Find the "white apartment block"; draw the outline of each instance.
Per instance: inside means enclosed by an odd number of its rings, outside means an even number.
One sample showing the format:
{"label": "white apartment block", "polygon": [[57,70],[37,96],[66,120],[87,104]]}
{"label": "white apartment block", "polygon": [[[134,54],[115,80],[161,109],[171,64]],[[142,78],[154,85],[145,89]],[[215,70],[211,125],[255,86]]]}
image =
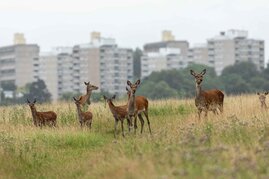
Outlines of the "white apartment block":
{"label": "white apartment block", "polygon": [[188,52],[188,59],[189,61],[194,63],[208,65],[208,66],[210,65],[208,61],[208,51],[207,44],[198,44],[194,45],[194,47],[190,48]]}
{"label": "white apartment block", "polygon": [[244,61],[248,61],[256,64],[258,71],[264,68],[264,40],[248,39],[248,32],[241,30],[230,30],[226,32],[222,32],[217,36],[207,40],[208,48],[208,61],[210,66],[214,67],[217,74],[220,75],[223,69],[228,66],[240,62]]}
{"label": "white apartment block", "polygon": [[56,101],[58,98],[58,61],[57,56],[55,53],[51,52],[47,53],[41,53],[39,59],[39,78],[43,80],[44,81],[49,92],[52,96],[51,97],[53,101]]}
{"label": "white apartment block", "polygon": [[12,83],[16,85],[18,87],[22,87],[29,83],[36,81],[38,77],[38,70],[39,46],[35,44],[17,44],[10,46],[0,47],[0,82],[1,84],[8,83]]}
{"label": "white apartment block", "polygon": [[[52,53],[42,54],[39,61],[40,65],[39,67],[40,71],[39,75],[41,79],[44,79],[49,91],[52,95],[54,100],[60,98],[63,94],[68,92],[77,93],[85,93],[86,89],[84,82],[90,81],[90,83],[99,87],[99,91],[106,91],[111,93],[122,94],[126,93],[125,89],[127,80],[132,80],[133,76],[133,66],[132,49],[118,48],[114,39],[100,37],[100,33],[94,32],[92,34],[91,43],[76,45],[73,47],[60,47],[53,49]],[[51,69],[47,67],[51,65]],[[55,79],[51,79],[53,75]]]}
{"label": "white apartment block", "polygon": [[189,62],[188,59],[183,57],[179,48],[161,48],[160,47],[159,52],[147,52],[149,53],[144,52],[144,54],[141,58],[141,77],[142,79],[148,76],[153,72],[158,72],[163,70],[178,69],[186,68]]}
{"label": "white apartment block", "polygon": [[127,80],[133,80],[133,62],[132,49],[124,48],[120,48],[115,45],[104,45],[100,47],[100,87],[102,91],[106,91],[111,93],[114,94],[125,94],[126,92],[126,84]]}

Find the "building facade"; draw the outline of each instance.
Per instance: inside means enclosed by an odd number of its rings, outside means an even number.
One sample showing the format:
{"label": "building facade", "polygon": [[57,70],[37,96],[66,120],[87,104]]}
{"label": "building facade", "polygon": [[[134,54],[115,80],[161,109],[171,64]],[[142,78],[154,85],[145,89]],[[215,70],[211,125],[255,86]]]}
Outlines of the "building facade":
{"label": "building facade", "polygon": [[207,40],[208,48],[208,61],[210,66],[214,67],[217,74],[220,75],[223,69],[228,66],[240,62],[246,61],[251,62],[255,64],[258,70],[264,69],[264,40],[250,39],[248,37],[248,32],[241,30],[230,30],[226,32],[222,32],[217,36]]}
{"label": "building facade", "polygon": [[18,87],[22,87],[29,83],[36,81],[38,78],[38,72],[39,66],[38,68],[39,52],[39,46],[35,44],[20,44],[16,45],[1,47],[0,50],[0,80],[1,84],[8,83],[12,83],[16,85]]}

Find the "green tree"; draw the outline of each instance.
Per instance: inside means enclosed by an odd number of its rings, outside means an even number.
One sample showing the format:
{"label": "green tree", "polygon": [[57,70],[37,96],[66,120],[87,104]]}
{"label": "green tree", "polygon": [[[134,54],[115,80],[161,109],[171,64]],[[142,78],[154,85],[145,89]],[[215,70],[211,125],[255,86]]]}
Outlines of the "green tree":
{"label": "green tree", "polygon": [[140,79],[141,75],[141,57],[143,54],[142,50],[138,48],[137,47],[133,53],[133,65],[134,75],[134,79]]}
{"label": "green tree", "polygon": [[24,99],[26,100],[27,98],[33,100],[33,99],[37,99],[37,101],[42,102],[50,102],[51,100],[51,95],[48,90],[44,81],[40,79],[37,79],[39,80],[34,82],[26,85],[28,89],[27,91],[29,92],[24,95]]}
{"label": "green tree", "polygon": [[161,81],[156,83],[151,81],[146,84],[142,86],[141,87],[139,90],[138,95],[141,94],[143,94],[147,96],[148,98],[153,99],[161,99],[168,98],[177,97],[177,91],[169,86],[165,81]]}

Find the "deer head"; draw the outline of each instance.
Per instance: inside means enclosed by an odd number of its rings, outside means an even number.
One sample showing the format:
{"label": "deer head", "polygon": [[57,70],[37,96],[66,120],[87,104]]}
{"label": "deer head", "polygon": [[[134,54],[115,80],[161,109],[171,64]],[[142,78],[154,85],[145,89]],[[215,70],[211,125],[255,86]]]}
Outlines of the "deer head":
{"label": "deer head", "polygon": [[199,85],[201,84],[203,80],[203,76],[205,75],[206,71],[206,70],[205,68],[202,72],[197,74],[197,73],[192,70],[190,70],[190,74],[194,76],[195,78],[196,83]]}
{"label": "deer head", "polygon": [[84,83],[87,87],[87,92],[90,92],[94,90],[98,90],[98,87],[91,84],[89,83],[91,82],[84,82]]}
{"label": "deer head", "polygon": [[259,99],[261,103],[261,107],[264,108],[262,107],[267,107],[266,102],[265,104],[266,96],[268,93],[269,92],[261,93],[258,92],[257,94],[259,97]]}
{"label": "deer head", "polygon": [[33,102],[30,102],[28,98],[27,97],[27,102],[31,109],[35,109],[35,106],[36,100],[35,98]]}
{"label": "deer head", "polygon": [[[140,79],[139,79],[133,84],[128,80],[127,79],[127,84],[130,88],[130,91],[133,93],[131,94],[135,94],[136,90],[138,87],[140,83]],[[128,91],[127,87],[126,90]]]}
{"label": "deer head", "polygon": [[103,98],[104,98],[106,102],[112,102],[114,99],[115,101],[116,95],[114,95],[110,98],[109,98],[104,95],[103,94]]}

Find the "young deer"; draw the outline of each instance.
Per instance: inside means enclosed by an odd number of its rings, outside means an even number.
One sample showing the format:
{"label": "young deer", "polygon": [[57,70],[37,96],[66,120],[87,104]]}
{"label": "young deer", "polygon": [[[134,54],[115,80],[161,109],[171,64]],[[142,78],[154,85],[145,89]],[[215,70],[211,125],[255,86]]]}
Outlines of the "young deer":
{"label": "young deer", "polygon": [[267,92],[263,93],[257,93],[258,96],[259,94],[259,99],[261,104],[261,108],[263,109],[267,109],[267,106],[265,100],[266,102],[266,95],[269,93]]}
{"label": "young deer", "polygon": [[84,112],[82,112],[81,108],[81,104],[80,102],[82,97],[81,97],[78,99],[77,100],[74,96],[73,99],[74,99],[77,109],[78,118],[80,123],[80,125],[82,128],[84,124],[85,125],[90,128],[91,128],[92,120],[93,115],[92,114],[90,111]]}
{"label": "young deer", "polygon": [[31,110],[32,115],[34,124],[35,126],[39,126],[41,127],[45,125],[53,126],[56,127],[56,121],[57,117],[56,113],[52,111],[42,112],[37,112],[35,105],[36,101],[36,99],[35,98],[33,102],[31,102],[27,99],[28,104]]}
{"label": "young deer", "polygon": [[79,102],[83,107],[86,103],[89,105],[91,104],[90,99],[91,95],[93,90],[98,90],[98,87],[91,84],[89,83],[91,82],[85,82],[83,83],[87,86],[86,89],[86,94],[82,96],[79,97]]}
{"label": "young deer", "polygon": [[119,106],[115,106],[112,101],[113,100],[117,97],[116,96],[115,94],[112,98],[108,98],[105,96],[103,96],[106,101],[108,104],[111,112],[115,120],[114,129],[114,136],[116,139],[116,135],[117,125],[119,121],[121,122],[122,134],[123,138],[125,136],[124,134],[124,130],[123,123],[125,118],[127,119],[129,130],[130,132],[130,126],[131,126],[130,122],[128,118],[127,107],[127,105]]}
{"label": "young deer", "polygon": [[[128,79],[127,84],[130,88],[131,89],[126,88],[128,97],[128,113],[130,120],[133,116],[134,118],[134,128],[136,133],[137,125],[137,115],[139,119],[141,124],[141,133],[143,132],[144,122],[142,115],[143,112],[145,116],[146,117],[150,133],[151,135],[151,131],[150,122],[148,116],[148,99],[143,96],[135,96],[135,94],[136,90],[140,83],[140,80],[137,80],[135,84],[132,84]],[[132,122],[132,120],[129,121]]]}
{"label": "young deer", "polygon": [[196,93],[195,104],[198,110],[198,115],[200,120],[200,118],[201,112],[204,111],[205,113],[205,118],[207,115],[208,111],[213,111],[216,115],[217,113],[217,109],[219,109],[222,114],[223,110],[223,107],[224,95],[221,91],[217,89],[209,90],[206,91],[202,90],[201,84],[203,80],[203,76],[205,75],[206,71],[206,69],[205,69],[200,73],[198,74],[196,73],[192,70],[190,70],[191,76],[192,74],[195,78],[196,86]]}

